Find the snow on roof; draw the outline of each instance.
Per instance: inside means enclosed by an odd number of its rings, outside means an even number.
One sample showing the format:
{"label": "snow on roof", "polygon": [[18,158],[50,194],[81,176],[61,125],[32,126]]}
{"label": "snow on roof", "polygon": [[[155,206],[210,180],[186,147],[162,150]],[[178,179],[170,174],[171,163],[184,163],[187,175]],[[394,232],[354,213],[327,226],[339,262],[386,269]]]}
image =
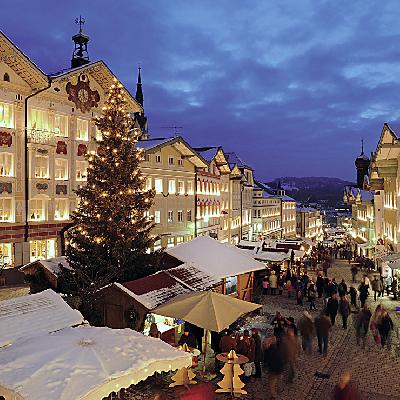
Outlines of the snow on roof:
{"label": "snow on roof", "polygon": [[192,291],[196,291],[207,290],[219,284],[221,280],[202,271],[190,264],[183,264],[177,267],[163,271],[158,272],[152,275],[132,281],[121,283],[114,283],[115,286],[122,290],[137,301],[142,304],[148,309],[151,310],[180,294],[188,293]]}
{"label": "snow on roof", "polygon": [[257,260],[260,260],[266,262],[282,262],[286,260],[290,259],[290,255],[286,252],[259,251],[257,253],[255,248],[254,250],[249,249],[240,249],[240,251]]}
{"label": "snow on roof", "polygon": [[238,248],[220,242],[207,236],[200,236],[190,241],[183,243],[171,248],[165,250],[166,253],[185,263],[189,263],[199,269],[217,278],[222,279],[227,277],[239,275],[253,271],[264,269],[266,267],[261,263],[256,261],[242,252]]}
{"label": "snow on roof", "polygon": [[29,267],[33,265],[39,265],[46,269],[50,272],[57,276],[61,271],[59,264],[62,264],[63,267],[67,269],[72,269],[69,264],[65,256],[61,256],[61,257],[52,258],[47,260],[40,260],[29,263],[19,268],[20,271],[23,271]]}
{"label": "snow on roof", "polygon": [[137,143],[137,147],[146,150],[148,150],[164,144],[169,142],[175,139],[174,137],[171,137],[167,138],[158,138],[143,140],[139,140]]}
{"label": "snow on roof", "polygon": [[304,207],[298,206],[297,208],[296,206],[296,211],[299,212],[314,212],[319,211],[315,208],[311,207]]}
{"label": "snow on roof", "polygon": [[289,196],[285,194],[286,195],[280,196],[278,197],[281,197],[282,201],[287,202],[296,202],[296,200]]}
{"label": "snow on roof", "polygon": [[71,308],[61,297],[61,296],[50,289],[43,291],[43,292],[31,295],[18,297],[0,302],[0,347],[7,345],[16,341],[17,339],[39,333],[45,333],[52,332],[67,327],[80,324],[84,321],[80,312]]}
{"label": "snow on roof", "polygon": [[149,337],[130,329],[113,329],[102,327],[81,326],[76,328],[66,328],[55,333],[23,338],[14,345],[0,349],[0,394],[8,399],[51,400],[92,400],[107,397],[111,392],[115,392],[146,379],[157,371],[169,371],[191,366],[192,358],[188,353],[176,349],[159,339]]}
{"label": "snow on roof", "polygon": [[218,147],[205,147],[201,148],[194,148],[195,151],[200,154],[203,158],[209,162],[211,162],[215,156],[218,150]]}

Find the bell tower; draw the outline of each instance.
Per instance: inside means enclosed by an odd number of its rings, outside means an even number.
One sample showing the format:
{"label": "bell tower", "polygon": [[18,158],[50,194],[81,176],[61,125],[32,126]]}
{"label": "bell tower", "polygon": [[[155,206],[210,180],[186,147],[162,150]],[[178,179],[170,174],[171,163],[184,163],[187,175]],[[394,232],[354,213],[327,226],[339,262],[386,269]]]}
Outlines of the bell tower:
{"label": "bell tower", "polygon": [[361,189],[363,189],[364,179],[365,175],[368,175],[369,170],[370,160],[364,153],[363,143],[363,139],[362,138],[361,145],[361,154],[356,158],[355,163],[356,168],[357,172],[357,187]]}
{"label": "bell tower", "polygon": [[79,25],[79,32],[72,37],[75,46],[74,49],[71,61],[71,68],[76,68],[89,63],[89,57],[87,49],[87,44],[90,38],[86,35],[84,35],[82,29],[85,22],[85,19],[80,16],[78,20],[76,17],[75,23]]}

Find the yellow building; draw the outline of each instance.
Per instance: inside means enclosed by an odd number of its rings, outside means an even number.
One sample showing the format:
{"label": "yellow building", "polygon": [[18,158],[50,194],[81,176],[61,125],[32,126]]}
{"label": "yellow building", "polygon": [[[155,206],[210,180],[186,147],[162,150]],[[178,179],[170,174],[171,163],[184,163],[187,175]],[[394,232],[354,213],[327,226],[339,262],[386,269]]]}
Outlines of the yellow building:
{"label": "yellow building", "polygon": [[[154,189],[156,193],[153,205],[148,216],[154,219],[155,227],[153,233],[161,237],[155,244],[155,249],[172,247],[180,243],[193,239],[197,234],[197,223],[204,218],[205,214],[198,215],[197,212],[210,214],[215,212],[210,208],[194,207],[197,202],[196,184],[198,171],[208,168],[208,164],[198,153],[194,151],[182,137],[140,140],[137,147],[145,149],[145,158],[141,165],[141,170],[146,179],[146,187]],[[209,187],[203,189],[210,191]]]}
{"label": "yellow building", "polygon": [[318,241],[322,240],[323,236],[323,223],[322,216],[319,210],[311,207],[296,207],[296,224],[297,236],[299,236],[306,239],[310,239],[314,241]]}
{"label": "yellow building", "polygon": [[[74,36],[75,48],[70,71],[51,76],[45,74],[22,53],[4,34],[0,33],[0,213],[0,264],[10,266],[21,265],[35,260],[53,257],[60,254],[64,231],[68,226],[70,213],[75,209],[76,199],[73,191],[80,185],[85,184],[87,167],[84,154],[95,149],[95,139],[101,139],[93,122],[93,117],[100,114],[107,91],[116,78],[103,61],[89,63],[86,47],[89,38],[81,32]],[[141,107],[128,92],[128,105],[131,112],[142,113]]]}
{"label": "yellow building", "polygon": [[287,195],[285,191],[279,182],[277,190],[277,195],[281,198],[282,210],[281,208],[282,230],[282,238],[296,238],[296,200]]}

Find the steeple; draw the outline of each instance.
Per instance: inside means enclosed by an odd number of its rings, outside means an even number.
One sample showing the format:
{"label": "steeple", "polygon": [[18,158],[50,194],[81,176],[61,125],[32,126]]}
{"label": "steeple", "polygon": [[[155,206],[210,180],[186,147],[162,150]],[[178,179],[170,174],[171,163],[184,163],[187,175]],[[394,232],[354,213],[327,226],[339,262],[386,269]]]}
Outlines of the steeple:
{"label": "steeple", "polygon": [[138,75],[137,84],[136,93],[135,97],[139,104],[143,107],[143,99],[144,101],[143,95],[141,77],[141,68],[139,65],[138,70]]}
{"label": "steeple", "polygon": [[74,23],[79,24],[79,32],[73,36],[72,35],[72,39],[75,45],[72,57],[71,64],[71,68],[76,68],[89,63],[89,57],[87,49],[87,44],[89,40],[88,36],[83,34],[82,28],[86,20],[80,16],[79,19],[77,17]]}
{"label": "steeple", "polygon": [[364,183],[364,179],[365,175],[368,175],[370,162],[369,158],[364,154],[364,147],[363,138],[361,141],[361,154],[356,158],[355,163],[356,168],[357,172],[357,187],[361,189],[363,189]]}
{"label": "steeple", "polygon": [[280,196],[285,196],[286,193],[283,187],[282,186],[280,179],[278,182],[277,189],[277,195]]}

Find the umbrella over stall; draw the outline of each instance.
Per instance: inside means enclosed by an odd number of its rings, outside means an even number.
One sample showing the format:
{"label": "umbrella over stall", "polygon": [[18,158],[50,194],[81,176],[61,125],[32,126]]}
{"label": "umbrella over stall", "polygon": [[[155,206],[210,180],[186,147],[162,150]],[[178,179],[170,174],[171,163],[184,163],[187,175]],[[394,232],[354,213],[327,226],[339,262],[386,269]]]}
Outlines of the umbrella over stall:
{"label": "umbrella over stall", "polygon": [[68,327],[56,332],[23,338],[8,346],[0,349],[0,394],[11,400],[41,400],[46,399],[69,400],[98,400],[149,377],[158,371],[168,371],[190,366],[192,361],[188,354],[177,350],[156,338],[151,338],[130,329],[112,329],[101,327],[80,326],[76,328]]}

